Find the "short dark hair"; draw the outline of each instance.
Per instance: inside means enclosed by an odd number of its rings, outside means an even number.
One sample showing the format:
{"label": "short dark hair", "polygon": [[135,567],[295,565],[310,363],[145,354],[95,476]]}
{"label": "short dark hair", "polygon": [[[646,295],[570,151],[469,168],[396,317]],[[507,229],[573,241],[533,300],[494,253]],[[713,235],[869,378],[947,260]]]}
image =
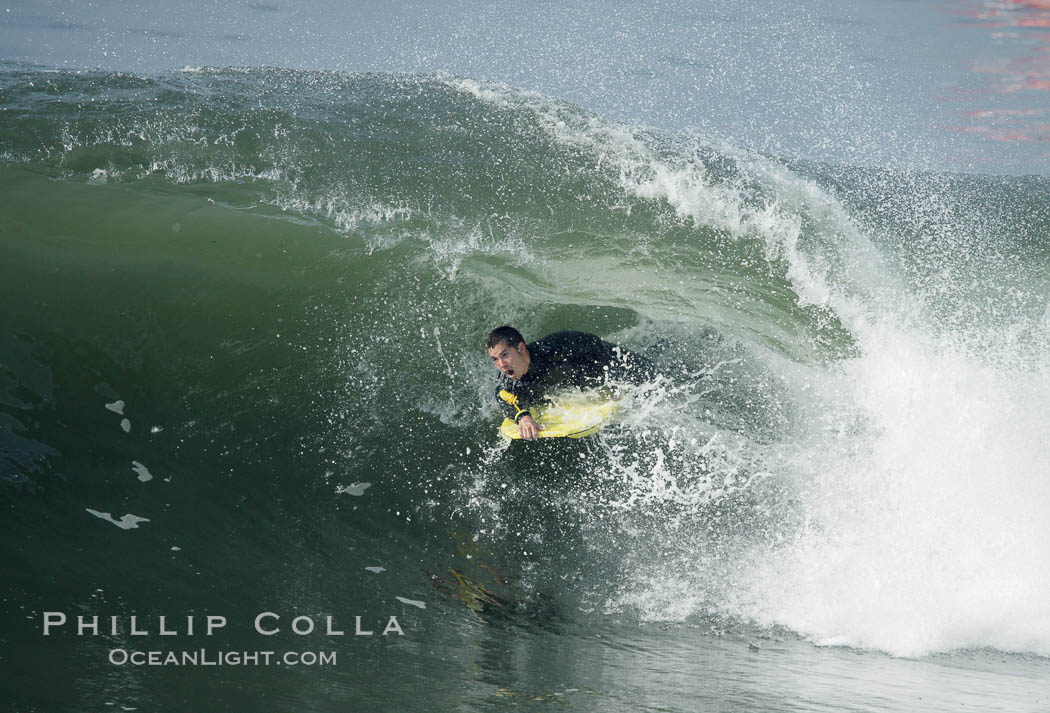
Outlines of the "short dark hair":
{"label": "short dark hair", "polygon": [[516,329],[510,326],[504,325],[491,331],[486,341],[486,349],[491,349],[505,342],[511,347],[515,347],[520,343],[525,341],[520,332]]}

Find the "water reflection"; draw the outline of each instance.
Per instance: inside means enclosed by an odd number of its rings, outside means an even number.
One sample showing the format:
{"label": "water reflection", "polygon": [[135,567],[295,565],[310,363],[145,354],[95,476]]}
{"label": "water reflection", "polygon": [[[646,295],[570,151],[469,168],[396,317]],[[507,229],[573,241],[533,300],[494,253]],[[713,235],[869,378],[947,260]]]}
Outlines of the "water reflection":
{"label": "water reflection", "polygon": [[[950,128],[999,142],[1050,144],[1050,96],[1041,93],[1050,90],[1050,0],[985,0],[981,2],[952,3],[943,7],[970,36],[964,40],[974,46],[970,69],[982,78],[981,89],[968,95],[967,100],[984,106],[966,112],[966,121]],[[1039,154],[1050,158],[1050,149]]]}

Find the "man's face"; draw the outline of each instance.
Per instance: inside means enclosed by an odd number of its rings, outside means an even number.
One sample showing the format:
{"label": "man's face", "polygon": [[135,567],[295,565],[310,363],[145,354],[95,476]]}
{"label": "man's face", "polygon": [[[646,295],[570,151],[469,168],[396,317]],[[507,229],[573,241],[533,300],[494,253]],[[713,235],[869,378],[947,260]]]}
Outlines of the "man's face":
{"label": "man's face", "polygon": [[516,346],[512,347],[507,342],[503,342],[498,345],[487,350],[492,362],[500,372],[515,380],[522,378],[528,370],[530,361],[528,351],[523,341]]}

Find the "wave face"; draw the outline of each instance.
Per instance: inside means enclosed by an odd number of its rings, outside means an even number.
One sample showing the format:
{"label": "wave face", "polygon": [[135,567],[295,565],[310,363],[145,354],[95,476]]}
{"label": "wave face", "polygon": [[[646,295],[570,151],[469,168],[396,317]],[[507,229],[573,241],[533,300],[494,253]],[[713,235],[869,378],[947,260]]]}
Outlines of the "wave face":
{"label": "wave face", "polygon": [[[102,595],[117,609],[232,602],[247,607],[295,606],[323,611],[346,599],[377,612],[399,597],[458,612],[458,602],[435,591],[428,575],[456,569],[480,581],[515,580],[505,595],[527,609],[544,599],[571,622],[657,621],[788,632],[817,643],[876,649],[904,657],[983,647],[1049,657],[1050,419],[1050,214],[1046,179],[927,174],[786,163],[697,136],[617,123],[540,95],[453,76],[191,69],[159,76],[47,71],[8,63],[0,76],[0,179],[3,183],[0,358],[0,483],[12,526],[5,536],[27,563],[11,580],[20,598],[43,609],[57,594],[87,606]],[[656,356],[668,375],[629,393],[620,423],[581,443],[501,446],[483,341],[489,329],[505,322],[534,338],[558,329],[582,329]]]}

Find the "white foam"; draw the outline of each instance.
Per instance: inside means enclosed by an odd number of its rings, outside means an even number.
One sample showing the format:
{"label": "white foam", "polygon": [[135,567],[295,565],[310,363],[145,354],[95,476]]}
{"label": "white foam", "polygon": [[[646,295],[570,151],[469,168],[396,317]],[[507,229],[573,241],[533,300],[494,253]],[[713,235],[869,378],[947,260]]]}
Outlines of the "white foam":
{"label": "white foam", "polygon": [[[906,657],[981,646],[1050,656],[1050,513],[1050,411],[1050,382],[1044,363],[1025,345],[1039,338],[1023,318],[1000,316],[996,323],[959,322],[965,331],[945,331],[926,310],[926,303],[901,284],[867,248],[847,220],[841,224],[841,245],[801,245],[802,233],[781,219],[760,229],[775,240],[801,302],[830,306],[852,333],[860,355],[832,367],[811,366],[806,380],[823,386],[795,394],[799,405],[809,416],[792,443],[781,444],[774,459],[758,465],[794,492],[799,523],[734,554],[733,566],[699,557],[641,578],[630,602],[650,617],[678,619],[711,608],[745,620],[791,628],[819,643],[874,648]],[[667,482],[659,456],[651,473],[641,474],[648,498],[683,501],[685,494],[658,486]],[[741,454],[740,446],[729,446],[726,455]]]}
{"label": "white foam", "polygon": [[861,431],[824,442],[822,451],[805,453],[813,460],[793,474],[806,505],[807,523],[790,546],[755,558],[750,572],[756,584],[754,614],[762,621],[784,624],[824,642],[874,647],[906,656],[981,645],[1050,655],[1050,523],[1045,516],[1050,510],[1050,456],[1045,435],[1050,427],[1050,384],[1038,374],[1001,370],[970,353],[931,343],[920,335],[884,329],[862,357],[849,364],[839,385],[852,411],[839,414],[866,424]]}
{"label": "white foam", "polygon": [[88,178],[87,181],[89,185],[105,185],[112,179],[119,179],[121,175],[119,171],[96,168]]}
{"label": "white foam", "polygon": [[336,487],[336,494],[346,494],[354,496],[361,496],[364,494],[365,490],[371,487],[371,483],[363,482],[356,482],[349,485]]}
{"label": "white foam", "polygon": [[147,482],[153,479],[153,475],[149,472],[148,468],[138,461],[132,461],[132,468],[138,474],[138,479],[142,482]]}
{"label": "white foam", "polygon": [[119,520],[114,518],[110,513],[97,511],[86,507],[86,511],[97,517],[113,524],[122,529],[137,529],[140,522],[149,522],[149,519],[130,514],[123,515]]}
{"label": "white foam", "polygon": [[404,604],[416,607],[422,609],[426,609],[426,604],[422,601],[409,599],[398,596],[396,596],[395,599],[400,602]]}

